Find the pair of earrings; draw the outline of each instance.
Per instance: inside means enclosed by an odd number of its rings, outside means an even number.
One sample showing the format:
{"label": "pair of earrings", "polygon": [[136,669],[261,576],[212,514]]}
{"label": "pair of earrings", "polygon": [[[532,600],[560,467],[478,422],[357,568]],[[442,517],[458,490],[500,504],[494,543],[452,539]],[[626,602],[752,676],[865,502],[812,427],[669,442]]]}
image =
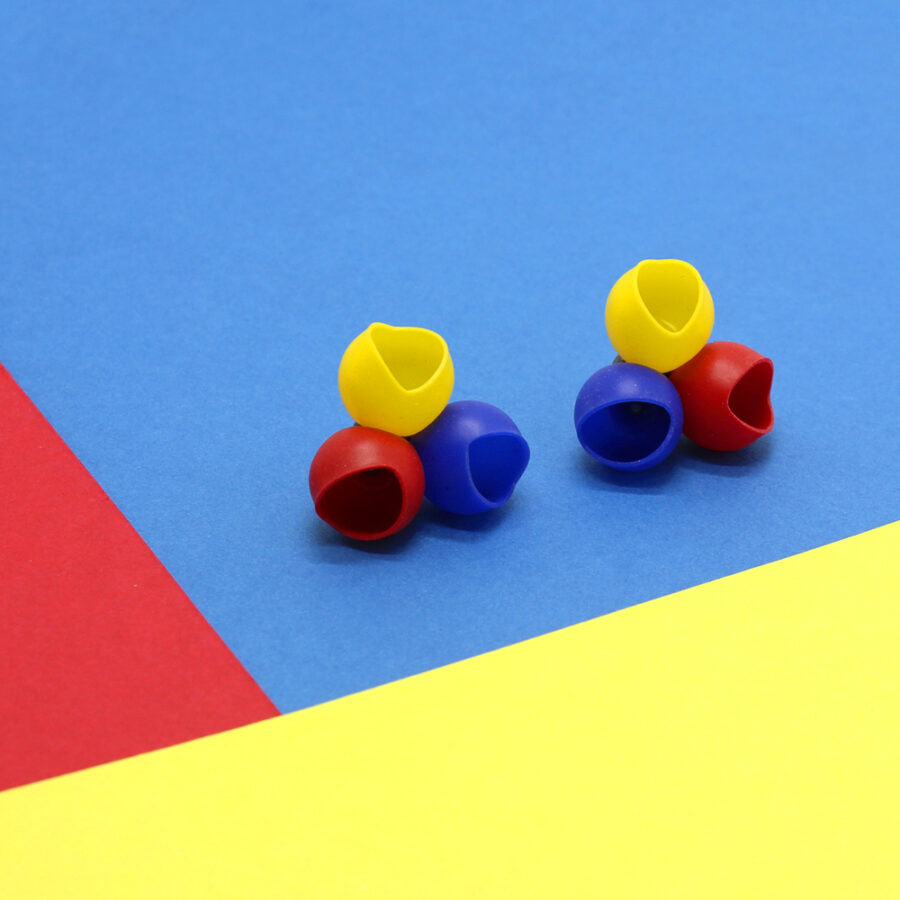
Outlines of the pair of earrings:
{"label": "pair of earrings", "polygon": [[[374,323],[350,343],[341,360],[338,379],[341,398],[357,425],[337,432],[320,447],[310,466],[309,485],[318,515],[342,534],[360,540],[375,540],[396,533],[413,520],[425,496],[440,509],[457,514],[478,514],[505,504],[530,461],[529,446],[511,418],[499,408],[480,401],[449,402],[454,380],[453,362],[444,339],[431,330]],[[712,297],[695,267],[680,260],[644,260],[620,278],[611,290],[606,307],[606,329],[619,356],[615,362],[589,377],[575,403],[575,431],[583,447],[593,457],[616,470],[637,471],[658,464],[674,450],[681,434],[710,449],[733,450],[747,445],[772,429],[773,419],[769,396],[773,371],[772,361],[732,341],[708,343],[714,316]]]}

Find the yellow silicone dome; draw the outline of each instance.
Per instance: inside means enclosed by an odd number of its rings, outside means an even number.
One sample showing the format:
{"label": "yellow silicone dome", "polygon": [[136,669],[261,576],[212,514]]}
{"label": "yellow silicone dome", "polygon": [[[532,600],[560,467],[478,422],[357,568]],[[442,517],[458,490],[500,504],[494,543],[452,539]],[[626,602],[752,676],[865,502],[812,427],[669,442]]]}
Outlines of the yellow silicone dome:
{"label": "yellow silicone dome", "polygon": [[447,344],[440,335],[427,329],[415,327],[399,327],[374,322],[351,342],[341,360],[338,379],[340,393],[346,409],[357,423],[403,436],[415,434],[427,427],[445,408],[452,392],[454,380],[454,369]]}
{"label": "yellow silicone dome", "polygon": [[616,281],[608,297],[605,316],[607,330],[613,346],[623,360],[648,366],[662,372],[671,372],[695,356],[709,340],[714,320],[714,305],[709,291],[695,267],[685,261],[673,259],[648,260],[639,263]]}

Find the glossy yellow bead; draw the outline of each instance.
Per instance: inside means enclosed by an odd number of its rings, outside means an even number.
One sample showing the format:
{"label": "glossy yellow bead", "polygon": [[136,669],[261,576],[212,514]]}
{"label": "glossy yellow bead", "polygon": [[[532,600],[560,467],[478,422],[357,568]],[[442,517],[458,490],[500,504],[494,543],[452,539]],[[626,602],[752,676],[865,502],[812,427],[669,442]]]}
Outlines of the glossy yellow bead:
{"label": "glossy yellow bead", "polygon": [[713,327],[714,307],[710,293],[697,270],[683,260],[668,259],[664,260],[644,260],[623,275],[612,288],[607,301],[605,317],[607,330],[612,344],[623,360],[647,366],[662,372],[672,371],[694,357],[708,341]]}
{"label": "glossy yellow bead", "polygon": [[374,323],[352,341],[345,352],[339,368],[339,388],[345,407],[357,423],[403,436],[416,434],[434,421],[447,405],[453,388],[454,370],[447,344],[439,334],[423,328],[390,326],[382,323]]}

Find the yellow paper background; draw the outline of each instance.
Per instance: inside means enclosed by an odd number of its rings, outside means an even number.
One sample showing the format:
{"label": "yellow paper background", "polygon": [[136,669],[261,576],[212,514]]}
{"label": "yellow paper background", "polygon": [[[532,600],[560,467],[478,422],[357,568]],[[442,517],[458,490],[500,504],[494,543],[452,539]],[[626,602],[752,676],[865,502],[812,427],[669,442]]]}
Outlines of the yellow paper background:
{"label": "yellow paper background", "polygon": [[0,895],[15,900],[59,898],[430,898],[900,898],[900,662],[900,523],[438,670],[275,720],[0,794]]}

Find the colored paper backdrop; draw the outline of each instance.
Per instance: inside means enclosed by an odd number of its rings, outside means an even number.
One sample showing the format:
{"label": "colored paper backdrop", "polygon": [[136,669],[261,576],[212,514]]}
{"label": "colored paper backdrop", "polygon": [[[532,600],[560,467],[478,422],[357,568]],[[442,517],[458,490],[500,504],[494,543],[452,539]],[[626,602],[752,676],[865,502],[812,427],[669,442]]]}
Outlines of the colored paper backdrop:
{"label": "colored paper backdrop", "polygon": [[[898,516],[898,374],[898,24],[896,4],[516,3],[180,3],[44,5],[13,2],[0,13],[3,126],[0,130],[0,358],[281,711],[292,710],[478,653],[884,524]],[[374,319],[431,326],[449,340],[458,372],[456,397],[488,400],[510,412],[532,444],[533,462],[508,510],[477,522],[451,521],[427,509],[416,528],[387,545],[363,549],[347,544],[314,519],[304,481],[317,444],[347,422],[334,383],[345,343]],[[642,477],[620,478],[594,466],[575,443],[570,411],[581,381],[613,356],[601,325],[604,296],[616,277],[642,257],[682,256],[699,266],[718,305],[714,336],[744,341],[775,359],[775,433],[745,454],[719,459],[686,447],[672,462]]]}

